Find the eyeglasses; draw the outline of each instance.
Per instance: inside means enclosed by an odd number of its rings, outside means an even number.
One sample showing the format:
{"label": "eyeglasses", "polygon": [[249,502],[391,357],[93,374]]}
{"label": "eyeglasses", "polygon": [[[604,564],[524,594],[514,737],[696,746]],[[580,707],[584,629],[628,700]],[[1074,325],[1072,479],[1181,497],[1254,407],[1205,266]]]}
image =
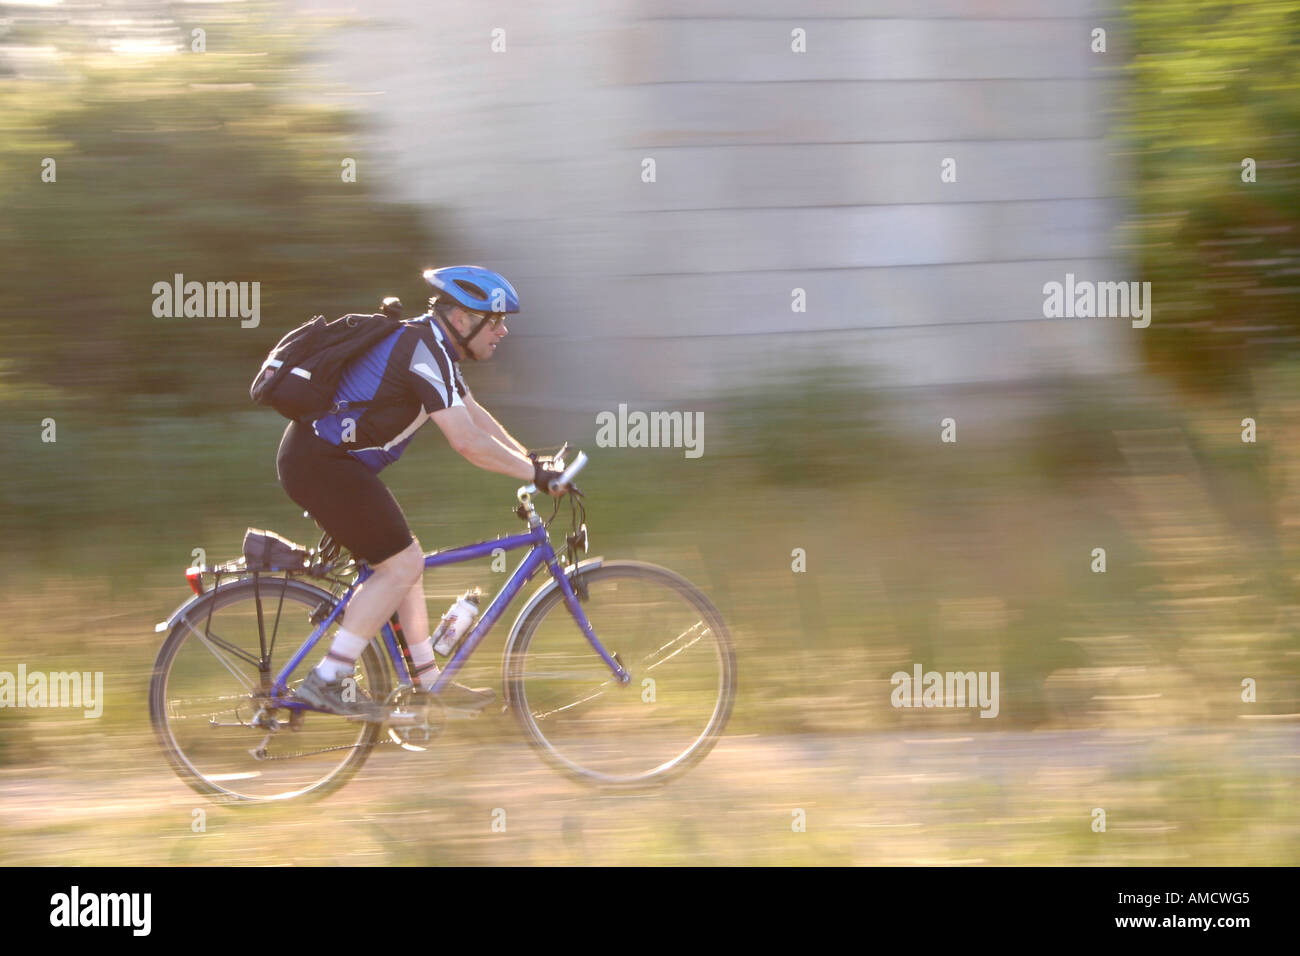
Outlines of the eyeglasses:
{"label": "eyeglasses", "polygon": [[[462,311],[477,323],[488,322],[489,330],[494,331],[504,323],[507,317],[506,313],[490,312],[485,313],[467,309],[461,307]],[[445,321],[449,321],[449,307],[433,304],[433,310]]]}

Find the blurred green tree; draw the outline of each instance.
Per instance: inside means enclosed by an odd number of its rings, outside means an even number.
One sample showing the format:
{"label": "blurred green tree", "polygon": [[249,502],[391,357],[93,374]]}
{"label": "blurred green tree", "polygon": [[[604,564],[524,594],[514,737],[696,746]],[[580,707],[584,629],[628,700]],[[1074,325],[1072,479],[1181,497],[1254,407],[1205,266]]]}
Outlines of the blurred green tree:
{"label": "blurred green tree", "polygon": [[[289,328],[311,317],[375,308],[397,276],[409,281],[436,251],[419,209],[381,199],[372,176],[382,145],[355,114],[325,106],[305,66],[325,26],[287,17],[277,4],[244,5],[208,30],[208,53],[190,52],[188,27],[172,25],[180,52],[145,55],[105,52],[64,24],[21,38],[64,50],[55,78],[0,77],[0,209],[0,250],[0,316],[4,321],[6,382],[52,385],[98,404],[132,394],[158,396],[145,406],[166,411],[247,407],[246,385],[266,351]],[[155,318],[153,285],[179,273],[188,281],[260,282],[260,325],[244,329],[237,318]],[[344,182],[341,162],[350,156],[363,172],[356,182]],[[56,182],[43,182],[40,174],[45,157],[56,160]]]}
{"label": "blurred green tree", "polygon": [[[1141,278],[1153,282],[1154,322],[1140,340],[1150,366],[1195,392],[1232,393],[1250,389],[1249,370],[1259,362],[1300,352],[1300,2],[1291,0],[1129,0],[1124,27],[1132,55],[1127,67],[1133,81],[1121,110],[1121,134],[1135,146],[1134,214],[1124,245],[1135,253]],[[1243,181],[1243,160],[1254,160],[1254,182]]]}

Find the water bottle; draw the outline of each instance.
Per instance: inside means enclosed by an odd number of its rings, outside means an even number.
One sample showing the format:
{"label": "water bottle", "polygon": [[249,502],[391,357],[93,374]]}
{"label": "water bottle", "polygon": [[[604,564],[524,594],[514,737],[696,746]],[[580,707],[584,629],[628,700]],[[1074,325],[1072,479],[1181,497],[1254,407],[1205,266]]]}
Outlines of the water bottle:
{"label": "water bottle", "polygon": [[446,656],[450,655],[470,629],[479,612],[481,592],[480,588],[475,588],[460,597],[442,618],[432,637],[435,651],[439,654]]}

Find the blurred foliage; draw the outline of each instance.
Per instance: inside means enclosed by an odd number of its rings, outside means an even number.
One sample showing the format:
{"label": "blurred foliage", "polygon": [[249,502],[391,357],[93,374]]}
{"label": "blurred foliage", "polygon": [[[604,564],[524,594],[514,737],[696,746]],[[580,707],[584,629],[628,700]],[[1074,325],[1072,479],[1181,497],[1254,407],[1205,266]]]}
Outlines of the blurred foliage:
{"label": "blurred foliage", "polygon": [[737,388],[721,400],[724,407],[745,410],[745,414],[732,416],[726,454],[754,463],[757,480],[775,487],[830,488],[859,485],[887,476],[895,471],[891,455],[898,451],[896,420],[888,416],[896,412],[860,368],[831,365],[825,368],[796,371],[785,381],[765,382],[758,388]]}
{"label": "blurred foliage", "polygon": [[[1140,339],[1151,366],[1193,391],[1237,391],[1249,389],[1248,369],[1257,362],[1300,349],[1300,47],[1300,3],[1295,0],[1129,0],[1124,30],[1133,55],[1129,68],[1133,82],[1122,110],[1121,132],[1136,148],[1135,216],[1124,244],[1137,260],[1137,276],[1152,283],[1153,325]],[[1242,160],[1249,157],[1257,163],[1255,183],[1242,182]]]}
{"label": "blurred foliage", "polygon": [[[247,407],[246,386],[263,354],[287,330],[312,316],[374,309],[382,295],[402,292],[382,284],[397,276],[409,281],[436,251],[415,207],[384,202],[370,185],[379,149],[355,114],[320,104],[321,94],[304,79],[304,66],[323,27],[272,4],[240,4],[235,13],[204,12],[208,53],[189,52],[189,29],[172,27],[180,53],[145,55],[118,54],[94,47],[70,25],[50,24],[6,39],[53,45],[63,53],[53,78],[0,77],[0,244],[6,265],[0,272],[0,315],[5,325],[8,386],[50,383],[96,402],[136,395],[158,396],[157,412]],[[152,286],[179,273],[188,281],[260,282],[259,327],[242,329],[238,318],[154,318]],[[358,182],[341,181],[344,157],[358,161]],[[41,182],[42,159],[57,160],[57,181]]]}

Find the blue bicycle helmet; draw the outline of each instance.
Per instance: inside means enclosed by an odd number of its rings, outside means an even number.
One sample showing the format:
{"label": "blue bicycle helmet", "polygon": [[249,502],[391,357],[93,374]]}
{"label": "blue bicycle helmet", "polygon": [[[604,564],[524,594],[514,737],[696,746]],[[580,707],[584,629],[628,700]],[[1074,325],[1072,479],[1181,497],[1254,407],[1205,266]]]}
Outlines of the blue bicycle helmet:
{"label": "blue bicycle helmet", "polygon": [[[430,299],[430,307],[442,320],[443,327],[466,353],[471,355],[468,344],[493,317],[487,313],[517,313],[521,309],[516,290],[505,277],[495,271],[471,265],[424,270],[423,276],[435,290],[435,296]],[[484,313],[483,317],[467,336],[461,336],[442,309],[451,301],[473,312]]]}
{"label": "blue bicycle helmet", "polygon": [[516,313],[520,311],[518,294],[510,282],[497,272],[479,266],[465,265],[426,270],[422,275],[436,291],[437,300],[449,298],[469,310],[479,312],[497,312]]}

